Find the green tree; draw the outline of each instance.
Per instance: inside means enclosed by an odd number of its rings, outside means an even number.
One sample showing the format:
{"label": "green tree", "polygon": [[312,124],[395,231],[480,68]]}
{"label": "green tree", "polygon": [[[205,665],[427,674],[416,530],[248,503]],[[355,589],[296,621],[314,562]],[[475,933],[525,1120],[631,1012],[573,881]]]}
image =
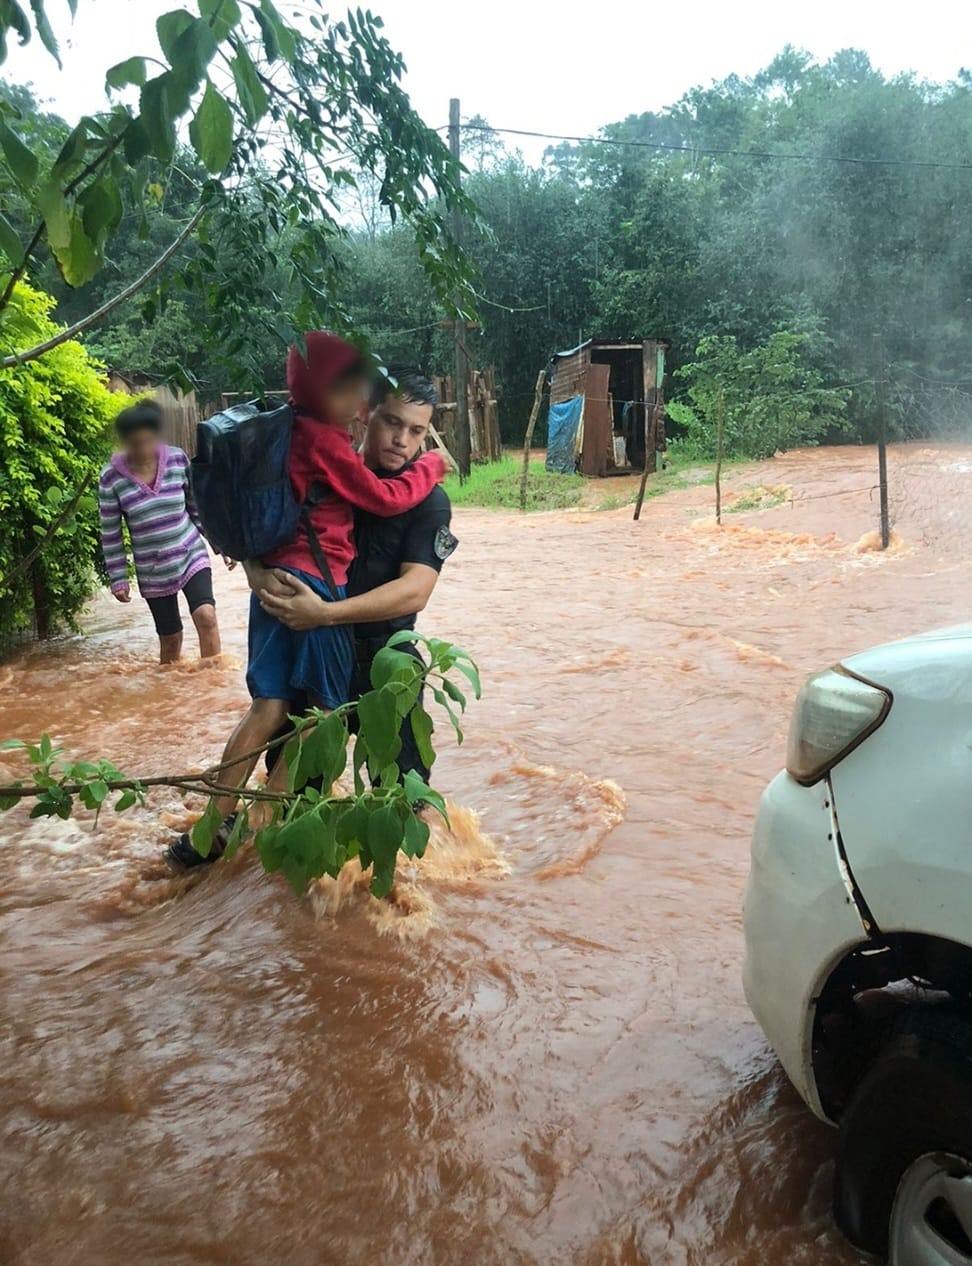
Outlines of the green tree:
{"label": "green tree", "polygon": [[817,443],[824,434],[842,426],[848,392],[824,386],[823,376],[807,362],[808,334],[779,330],[764,343],[748,351],[741,351],[734,336],[706,336],[696,349],[696,360],[678,369],[676,377],[686,384],[690,405],[670,405],[674,420],[685,426],[687,444],[703,458],[716,457],[720,414],[724,430],[724,451],[727,456],[753,459],[768,458],[778,451]]}
{"label": "green tree", "polygon": [[[17,635],[36,629],[41,636],[64,624],[71,625],[90,594],[99,542],[97,505],[93,496],[78,494],[91,486],[110,451],[110,423],[126,399],[107,390],[97,364],[77,341],[68,341],[41,360],[19,367],[0,368],[0,592],[0,650],[6,649]],[[54,301],[21,282],[15,287],[7,311],[7,328],[22,342],[47,340],[59,329],[49,316]]]}

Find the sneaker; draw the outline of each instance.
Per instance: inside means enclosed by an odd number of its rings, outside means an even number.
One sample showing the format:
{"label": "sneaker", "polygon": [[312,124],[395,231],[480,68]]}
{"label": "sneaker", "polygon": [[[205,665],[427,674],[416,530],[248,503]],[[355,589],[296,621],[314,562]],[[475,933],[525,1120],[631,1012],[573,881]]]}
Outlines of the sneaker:
{"label": "sneaker", "polygon": [[171,868],[178,871],[184,871],[213,864],[222,857],[224,851],[236,819],[236,814],[231,814],[224,820],[213,840],[208,856],[202,856],[193,845],[190,833],[184,833],[163,851],[163,860]]}

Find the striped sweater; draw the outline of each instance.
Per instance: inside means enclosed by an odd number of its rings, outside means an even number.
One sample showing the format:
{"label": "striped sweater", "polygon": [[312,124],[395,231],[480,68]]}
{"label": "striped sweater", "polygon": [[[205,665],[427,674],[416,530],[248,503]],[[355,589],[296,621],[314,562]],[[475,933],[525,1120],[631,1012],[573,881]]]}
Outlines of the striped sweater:
{"label": "striped sweater", "polygon": [[102,471],[99,482],[99,500],[102,548],[113,593],[128,586],[128,560],[122,534],[122,519],[126,521],[134,555],[135,569],[141,594],[147,598],[169,596],[179,592],[191,576],[211,564],[198,528],[198,519],[188,481],[188,458],[181,449],[160,445],[157,474],[153,486],[146,485],[133,475],[123,453],[116,453]]}

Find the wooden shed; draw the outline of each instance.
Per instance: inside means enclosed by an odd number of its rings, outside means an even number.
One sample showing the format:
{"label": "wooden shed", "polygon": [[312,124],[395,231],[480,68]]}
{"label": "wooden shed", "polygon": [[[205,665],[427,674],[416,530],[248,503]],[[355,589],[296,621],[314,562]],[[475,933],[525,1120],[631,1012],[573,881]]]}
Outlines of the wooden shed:
{"label": "wooden shed", "polygon": [[666,352],[670,344],[664,339],[653,338],[632,342],[590,340],[550,359],[550,408],[547,468],[553,470],[576,470],[593,477],[656,469],[658,452],[664,450],[663,397]]}

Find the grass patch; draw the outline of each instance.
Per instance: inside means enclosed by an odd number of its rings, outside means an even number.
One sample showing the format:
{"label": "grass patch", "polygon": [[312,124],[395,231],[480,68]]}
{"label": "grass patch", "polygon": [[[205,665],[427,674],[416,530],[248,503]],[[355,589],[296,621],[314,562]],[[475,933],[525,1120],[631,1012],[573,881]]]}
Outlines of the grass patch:
{"label": "grass patch", "polygon": [[[469,478],[461,483],[457,474],[449,473],[444,486],[454,505],[518,510],[520,506],[520,486],[522,474],[522,460],[509,456],[498,462],[473,466]],[[580,503],[586,481],[579,475],[568,475],[546,472],[543,460],[530,461],[528,477],[526,507],[528,511],[556,510],[575,506]]]}
{"label": "grass patch", "polygon": [[780,505],[790,498],[790,489],[785,486],[764,486],[760,485],[746,490],[740,494],[724,507],[725,513],[737,513],[770,509]]}
{"label": "grass patch", "polygon": [[[649,476],[645,491],[645,501],[672,491],[715,484],[715,468],[680,455],[674,458],[670,457],[666,468]],[[600,511],[616,510],[635,503],[637,499],[637,488],[630,486],[620,493],[608,493],[597,502],[596,509]]]}

